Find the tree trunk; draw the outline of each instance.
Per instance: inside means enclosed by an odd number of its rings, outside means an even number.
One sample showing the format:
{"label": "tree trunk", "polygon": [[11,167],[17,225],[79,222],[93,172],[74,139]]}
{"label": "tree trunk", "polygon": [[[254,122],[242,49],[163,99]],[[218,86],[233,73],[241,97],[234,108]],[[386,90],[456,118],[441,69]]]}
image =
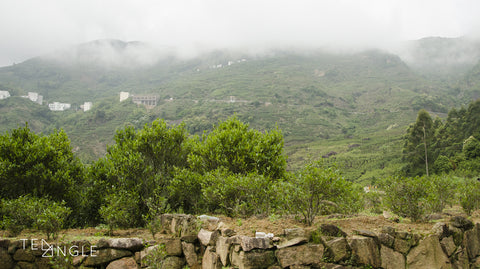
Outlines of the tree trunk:
{"label": "tree trunk", "polygon": [[427,151],[427,147],[426,136],[425,123],[423,127],[424,139],[422,140],[424,140],[425,156],[425,160],[426,174],[427,178],[429,175],[428,160]]}

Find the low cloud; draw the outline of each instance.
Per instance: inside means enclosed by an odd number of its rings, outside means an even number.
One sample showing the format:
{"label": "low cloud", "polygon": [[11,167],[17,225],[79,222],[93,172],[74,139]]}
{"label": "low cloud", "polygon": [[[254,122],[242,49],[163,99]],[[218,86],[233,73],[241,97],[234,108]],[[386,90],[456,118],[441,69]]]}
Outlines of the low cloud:
{"label": "low cloud", "polygon": [[269,0],[258,1],[250,0],[237,1],[213,0],[167,0],[163,1],[143,0],[139,1],[95,0],[76,1],[72,0],[51,0],[47,1],[25,0],[1,0],[0,5],[0,34],[2,38],[0,45],[0,65],[7,65],[65,47],[100,39],[118,39],[126,41],[142,41],[159,48],[174,48],[185,58],[206,50],[230,48],[255,52],[275,48],[325,48],[339,50],[347,50],[369,48],[389,48],[401,41],[421,38],[427,36],[440,36],[453,37],[465,35],[476,35],[480,25],[480,18],[477,13],[480,8],[480,2],[472,0],[428,0],[424,1],[404,0],[375,0],[367,1],[345,0],[301,0],[297,1]]}

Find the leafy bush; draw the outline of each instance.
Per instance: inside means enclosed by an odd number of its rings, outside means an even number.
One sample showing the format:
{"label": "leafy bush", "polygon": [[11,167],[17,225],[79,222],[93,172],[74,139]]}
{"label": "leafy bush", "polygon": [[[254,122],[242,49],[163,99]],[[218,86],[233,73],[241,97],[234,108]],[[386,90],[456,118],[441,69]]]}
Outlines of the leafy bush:
{"label": "leafy bush", "polygon": [[383,196],[384,196],[383,192],[375,191],[371,191],[363,194],[364,202],[364,208],[375,214],[381,214],[383,211]]}
{"label": "leafy bush", "polygon": [[480,172],[480,158],[476,158],[474,159],[464,160],[459,164],[458,168],[458,172],[456,171],[459,176],[468,177],[477,177]]}
{"label": "leafy bush", "polygon": [[421,177],[425,185],[428,186],[427,190],[427,194],[425,199],[425,207],[428,212],[441,213],[445,207],[449,204],[451,205],[455,196],[456,185],[454,181],[451,177],[445,175],[441,176],[435,175],[427,178],[425,177]]}
{"label": "leafy bush", "polygon": [[281,194],[284,206],[289,212],[302,214],[305,224],[311,226],[316,216],[320,214],[327,214],[335,212],[344,213],[357,211],[361,207],[359,196],[360,190],[355,188],[352,183],[344,179],[335,167],[327,167],[320,163],[315,163],[306,166],[296,177],[292,177],[289,181],[281,183],[277,187]]}
{"label": "leafy bush", "polygon": [[425,199],[427,195],[427,187],[422,177],[398,177],[393,177],[387,180],[383,183],[383,187],[386,193],[385,198],[385,202],[392,212],[402,217],[408,217],[413,221],[419,221],[426,209]]}
{"label": "leafy bush", "polygon": [[2,222],[2,227],[10,232],[14,236],[19,235],[24,229],[32,227],[35,221],[35,216],[38,215],[40,208],[36,204],[36,200],[32,196],[26,195],[27,196],[22,196],[17,199],[7,200],[2,200],[1,213],[3,217]]}
{"label": "leafy bush", "polygon": [[453,170],[453,165],[451,161],[450,161],[448,157],[441,155],[435,160],[435,161],[433,166],[434,170],[437,174],[447,173]]}
{"label": "leafy bush", "polygon": [[59,230],[64,226],[65,221],[72,211],[71,209],[65,206],[65,202],[58,203],[53,201],[44,200],[45,204],[44,203],[44,208],[37,216],[36,221],[34,227],[45,232],[47,236],[47,239],[50,239],[50,234],[56,240]]}
{"label": "leafy bush", "polygon": [[142,216],[147,228],[151,234],[153,239],[155,239],[155,234],[159,232],[162,228],[161,217],[160,219],[161,214],[167,213],[170,211],[170,207],[167,201],[167,199],[159,195],[155,195],[154,197],[150,197],[146,202],[148,209],[148,213],[143,215]]}
{"label": "leafy bush", "polygon": [[49,239],[51,234],[55,238],[61,228],[63,228],[65,222],[68,216],[71,212],[71,209],[65,206],[65,202],[55,202],[45,198],[32,197],[28,195],[12,200],[2,200],[1,212],[3,217],[2,224],[3,228],[9,231],[13,236],[17,236],[24,228],[35,228],[44,231]]}
{"label": "leafy bush", "polygon": [[220,209],[221,212],[229,216],[249,216],[255,214],[259,214],[268,215],[275,195],[271,193],[273,189],[271,181],[267,178],[255,173],[251,173],[245,176],[232,174],[228,171],[224,169],[218,169],[211,173],[206,174],[202,183],[202,189],[203,197],[210,210]]}
{"label": "leafy bush", "polygon": [[463,148],[463,152],[466,158],[469,159],[476,159],[474,158],[480,157],[480,143],[475,137],[471,136],[469,138],[464,141]]}
{"label": "leafy bush", "polygon": [[144,258],[143,257],[142,263],[146,265],[148,268],[157,269],[161,269],[166,267],[165,260],[167,256],[166,248],[164,244],[160,244],[152,247],[152,248]]}
{"label": "leafy bush", "polygon": [[119,190],[116,192],[114,192],[106,197],[107,204],[102,206],[99,211],[100,215],[106,223],[109,228],[110,235],[113,234],[113,230],[117,228],[123,228],[132,227],[132,225],[139,225],[138,220],[142,220],[139,215],[138,204],[138,196],[131,192],[124,190]]}
{"label": "leafy bush", "polygon": [[467,179],[461,185],[459,189],[459,197],[460,203],[463,208],[468,215],[470,215],[472,211],[480,209],[480,182],[475,179]]}
{"label": "leafy bush", "polygon": [[172,208],[176,210],[182,210],[186,212],[193,213],[198,213],[203,210],[205,206],[204,200],[202,196],[202,186],[203,176],[200,174],[187,169],[182,169],[176,168],[174,174],[175,174],[174,178],[170,182],[168,188],[169,196],[168,201]]}
{"label": "leafy bush", "polygon": [[234,116],[214,127],[211,133],[205,135],[201,141],[188,157],[189,164],[192,169],[202,174],[222,168],[226,169],[233,174],[239,174],[246,175],[250,173],[254,173],[271,178],[282,178],[286,169],[286,159],[284,155],[284,141],[281,132],[277,129],[267,131],[263,133],[257,130],[249,129],[248,124],[243,123]]}

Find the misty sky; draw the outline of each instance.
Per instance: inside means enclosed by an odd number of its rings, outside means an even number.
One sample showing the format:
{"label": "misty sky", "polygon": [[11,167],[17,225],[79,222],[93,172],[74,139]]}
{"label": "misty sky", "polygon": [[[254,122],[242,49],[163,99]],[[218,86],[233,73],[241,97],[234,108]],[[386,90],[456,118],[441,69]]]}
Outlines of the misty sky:
{"label": "misty sky", "polygon": [[269,48],[314,48],[319,47],[344,49],[374,47],[387,47],[399,41],[417,39],[428,36],[457,37],[467,35],[480,36],[480,1],[470,0],[325,0],[157,0],[0,0],[0,66],[9,65],[62,48],[98,39],[110,38],[128,41],[144,41],[154,45],[179,48],[186,54],[213,48],[228,48],[258,50]]}

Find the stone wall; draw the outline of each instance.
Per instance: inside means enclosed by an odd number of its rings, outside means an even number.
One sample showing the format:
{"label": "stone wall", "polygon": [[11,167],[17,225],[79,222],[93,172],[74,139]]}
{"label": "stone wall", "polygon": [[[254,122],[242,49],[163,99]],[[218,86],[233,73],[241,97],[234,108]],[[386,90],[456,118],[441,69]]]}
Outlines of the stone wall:
{"label": "stone wall", "polygon": [[[267,268],[271,269],[282,268],[298,269],[306,268],[480,268],[480,223],[475,224],[462,217],[454,217],[447,223],[436,223],[429,234],[421,235],[396,230],[391,227],[383,227],[380,233],[356,229],[352,235],[348,235],[334,225],[322,224],[316,229],[285,229],[284,234],[274,236],[258,232],[256,237],[238,235],[214,217],[201,216],[200,220],[190,215],[163,215],[161,218],[166,236],[154,243],[148,243],[138,238],[124,238],[102,239],[94,245],[86,241],[79,241],[64,245],[48,247],[50,254],[57,258],[57,268],[67,267],[67,264],[76,268],[146,268],[148,262],[160,258],[164,268],[180,269],[185,268],[219,269],[224,268]],[[45,252],[41,250],[41,241],[35,240],[12,241],[4,239],[0,241],[0,268],[51,268],[51,258],[44,258]]]}

